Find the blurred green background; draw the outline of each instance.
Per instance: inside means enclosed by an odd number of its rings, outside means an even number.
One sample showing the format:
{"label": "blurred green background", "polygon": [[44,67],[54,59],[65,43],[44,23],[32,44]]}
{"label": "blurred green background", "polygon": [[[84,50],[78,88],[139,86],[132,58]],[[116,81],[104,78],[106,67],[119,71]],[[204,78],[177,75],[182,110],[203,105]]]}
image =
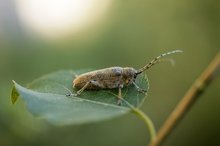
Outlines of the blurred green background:
{"label": "blurred green background", "polygon": [[[149,134],[143,122],[138,118],[131,114],[118,118],[103,122],[83,125],[62,127],[55,127],[44,121],[34,118],[25,108],[24,103],[20,100],[13,106],[9,98],[12,84],[11,80],[15,80],[23,86],[39,76],[62,69],[68,69],[103,68],[113,66],[131,66],[137,68],[141,67],[153,58],[165,52],[181,48],[185,53],[172,55],[176,62],[176,67],[171,67],[169,63],[163,63],[149,69],[146,73],[150,81],[150,87],[148,98],[143,105],[142,110],[150,116],[158,129],[190,86],[205,68],[219,50],[220,44],[220,3],[216,0],[187,0],[183,1],[167,0],[126,1],[118,0],[106,0],[106,3],[96,0],[74,0],[77,2],[68,4],[68,1],[51,0],[39,1],[37,8],[36,0],[30,0],[30,4],[25,4],[26,1],[18,0],[0,0],[0,145],[5,146],[19,145],[38,146],[57,146],[70,145],[85,146],[89,145],[100,146],[123,146],[145,146],[149,141]],[[220,78],[218,77],[193,107],[163,145],[171,146],[220,145],[220,95],[219,91],[220,83]],[[68,16],[68,8],[80,10]],[[66,25],[66,18],[73,21],[70,25]],[[39,16],[31,11],[42,12]],[[87,11],[83,12],[86,7],[92,8]],[[91,21],[81,21],[82,17]],[[76,19],[78,27],[73,27]],[[85,13],[85,17],[80,15]]]}

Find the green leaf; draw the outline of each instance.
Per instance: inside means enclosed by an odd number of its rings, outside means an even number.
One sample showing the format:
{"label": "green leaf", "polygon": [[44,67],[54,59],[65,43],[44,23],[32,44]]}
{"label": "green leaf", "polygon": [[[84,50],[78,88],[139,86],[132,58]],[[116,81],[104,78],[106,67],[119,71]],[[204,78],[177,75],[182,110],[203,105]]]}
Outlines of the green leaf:
{"label": "green leaf", "polygon": [[[78,97],[67,97],[64,95],[68,93],[67,88],[75,94],[76,90],[72,88],[72,80],[74,79],[74,75],[83,73],[83,71],[73,72],[75,71],[57,71],[59,72],[52,73],[35,80],[29,84],[27,88],[23,87],[15,82],[12,91],[11,96],[12,104],[16,101],[19,95],[26,104],[29,111],[35,116],[40,118],[45,119],[54,124],[59,125],[81,124],[84,123],[95,122],[119,116],[129,112],[131,110],[126,103],[122,103],[121,107],[116,104],[116,96],[114,96],[118,94],[118,89],[111,90],[107,90],[85,91]],[[146,96],[142,93],[137,92],[134,86],[125,87],[122,91],[122,94],[125,100],[135,107],[140,106]],[[148,89],[148,79],[143,75],[138,77],[136,82],[141,88]]]}
{"label": "green leaf", "polygon": [[[15,86],[16,85],[13,85],[11,93],[11,100],[13,104],[16,102],[19,96],[19,94],[16,89]],[[13,82],[15,83],[14,80]]]}

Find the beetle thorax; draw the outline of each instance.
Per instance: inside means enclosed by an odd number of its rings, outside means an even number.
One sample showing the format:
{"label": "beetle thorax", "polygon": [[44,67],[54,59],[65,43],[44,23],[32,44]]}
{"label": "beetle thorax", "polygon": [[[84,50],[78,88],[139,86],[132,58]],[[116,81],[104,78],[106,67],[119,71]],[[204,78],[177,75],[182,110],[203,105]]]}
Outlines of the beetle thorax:
{"label": "beetle thorax", "polygon": [[136,78],[137,74],[137,70],[133,69],[135,68],[129,67],[125,67],[127,68],[123,68],[122,75],[122,80],[125,85],[129,85],[133,83],[131,82],[134,82]]}

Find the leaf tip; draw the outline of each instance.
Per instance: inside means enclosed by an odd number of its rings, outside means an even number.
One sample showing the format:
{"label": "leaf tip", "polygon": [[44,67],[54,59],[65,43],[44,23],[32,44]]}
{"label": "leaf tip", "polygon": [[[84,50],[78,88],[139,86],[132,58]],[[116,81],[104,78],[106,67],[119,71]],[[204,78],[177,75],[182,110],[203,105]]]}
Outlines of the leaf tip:
{"label": "leaf tip", "polygon": [[13,85],[11,92],[11,96],[10,96],[12,104],[16,104],[15,103],[17,100],[19,96],[19,94],[15,86],[16,82],[13,80],[12,79]]}

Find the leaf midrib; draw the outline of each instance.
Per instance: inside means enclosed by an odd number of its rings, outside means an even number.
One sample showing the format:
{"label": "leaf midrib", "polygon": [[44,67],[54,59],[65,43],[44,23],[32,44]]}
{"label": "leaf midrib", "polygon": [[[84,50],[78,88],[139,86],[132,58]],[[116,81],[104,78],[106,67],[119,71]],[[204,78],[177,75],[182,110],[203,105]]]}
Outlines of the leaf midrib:
{"label": "leaf midrib", "polygon": [[[94,104],[98,104],[104,106],[110,106],[110,107],[119,109],[124,110],[130,110],[130,109],[123,106],[120,106],[112,104],[105,103],[97,101],[91,100],[86,99],[78,97],[66,97],[65,95],[59,94],[49,93],[45,92],[41,92],[35,91],[28,89],[25,90],[29,90],[27,91],[31,92],[35,94],[45,94],[43,95],[47,94],[45,95],[57,96],[66,98],[71,99],[71,98],[76,100],[77,103],[77,100],[81,102],[83,101],[84,102],[88,102]],[[20,88],[25,89],[25,88],[20,85],[19,84],[15,82],[14,85],[15,83],[16,88]],[[17,89],[16,89],[18,93],[19,92],[20,93]],[[63,100],[65,100],[64,98]]]}

